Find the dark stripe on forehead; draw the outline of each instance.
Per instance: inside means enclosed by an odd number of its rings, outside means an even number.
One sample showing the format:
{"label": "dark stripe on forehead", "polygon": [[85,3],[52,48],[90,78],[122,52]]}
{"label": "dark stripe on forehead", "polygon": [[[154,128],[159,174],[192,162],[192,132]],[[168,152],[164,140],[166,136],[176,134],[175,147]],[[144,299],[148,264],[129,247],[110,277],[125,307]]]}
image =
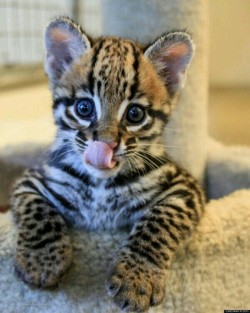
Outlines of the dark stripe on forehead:
{"label": "dark stripe on forehead", "polygon": [[72,86],[71,94],[71,98],[72,100],[76,98],[75,97],[76,94],[74,86]]}
{"label": "dark stripe on forehead", "polygon": [[90,91],[89,90],[88,87],[89,86],[85,83],[81,85],[81,90],[85,91],[86,92]]}
{"label": "dark stripe on forehead", "polygon": [[101,88],[102,84],[100,80],[98,80],[97,85],[97,90],[98,96],[100,96]]}
{"label": "dark stripe on forehead", "polygon": [[133,51],[133,55],[134,59],[133,66],[134,73],[133,84],[131,85],[130,92],[130,97],[129,95],[128,100],[132,100],[135,96],[139,85],[139,72],[138,74],[139,66],[139,61],[140,55],[139,53],[134,45],[131,45]]}
{"label": "dark stripe on forehead", "polygon": [[104,39],[100,41],[94,52],[93,58],[92,61],[91,69],[88,77],[89,89],[90,92],[93,96],[94,94],[94,86],[95,82],[94,75],[94,70],[98,57],[99,53],[101,50],[105,41]]}

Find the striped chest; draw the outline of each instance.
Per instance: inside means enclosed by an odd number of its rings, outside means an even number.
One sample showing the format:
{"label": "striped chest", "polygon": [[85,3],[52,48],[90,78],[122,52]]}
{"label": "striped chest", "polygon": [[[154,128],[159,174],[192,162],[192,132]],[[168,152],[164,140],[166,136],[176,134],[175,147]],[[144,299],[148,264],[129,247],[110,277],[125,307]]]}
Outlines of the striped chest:
{"label": "striped chest", "polygon": [[112,179],[102,180],[95,179],[83,174],[77,176],[75,172],[58,168],[46,166],[42,174],[45,178],[46,186],[43,191],[45,197],[56,206],[69,222],[75,225],[91,229],[102,228],[107,228],[107,229],[120,227],[132,224],[144,213],[150,203],[160,195],[161,191],[161,186],[160,181],[165,181],[165,172],[161,168],[157,171],[151,171],[140,177],[137,174],[128,176],[122,175],[116,177]]}

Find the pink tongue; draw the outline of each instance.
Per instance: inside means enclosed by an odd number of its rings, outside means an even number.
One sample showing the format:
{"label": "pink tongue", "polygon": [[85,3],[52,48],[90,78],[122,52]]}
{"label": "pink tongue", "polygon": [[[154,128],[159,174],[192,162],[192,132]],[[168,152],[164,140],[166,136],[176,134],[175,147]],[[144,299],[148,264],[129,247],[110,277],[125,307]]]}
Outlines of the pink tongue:
{"label": "pink tongue", "polygon": [[103,142],[98,141],[94,141],[87,147],[84,153],[84,161],[89,164],[97,168],[110,168],[110,169],[114,167],[116,163],[116,161],[112,160],[113,156],[113,149],[107,144]]}

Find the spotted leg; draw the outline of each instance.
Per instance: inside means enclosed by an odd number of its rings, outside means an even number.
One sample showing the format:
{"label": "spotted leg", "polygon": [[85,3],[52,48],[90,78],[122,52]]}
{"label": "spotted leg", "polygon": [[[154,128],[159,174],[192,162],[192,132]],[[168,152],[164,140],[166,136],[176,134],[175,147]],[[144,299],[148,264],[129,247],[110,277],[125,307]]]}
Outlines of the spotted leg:
{"label": "spotted leg", "polygon": [[17,226],[17,238],[16,251],[14,263],[16,272],[23,280],[30,285],[40,287],[47,287],[52,286],[58,283],[60,277],[64,273],[71,263],[72,257],[72,247],[64,220],[54,208],[34,190],[33,191],[30,183],[26,191],[21,191],[17,187],[12,197],[12,209],[15,222]]}
{"label": "spotted leg", "polygon": [[144,216],[134,227],[130,236],[127,244],[121,251],[117,257],[109,273],[106,284],[109,294],[114,298],[114,302],[122,309],[127,312],[143,312],[149,309],[150,306],[158,305],[162,300],[164,296],[166,280],[172,257],[177,247],[191,232],[198,222],[201,215],[204,200],[201,192],[195,183],[193,189],[188,186],[184,186],[183,183],[178,184],[174,183],[172,188],[170,187],[168,191],[165,200],[158,201]]}

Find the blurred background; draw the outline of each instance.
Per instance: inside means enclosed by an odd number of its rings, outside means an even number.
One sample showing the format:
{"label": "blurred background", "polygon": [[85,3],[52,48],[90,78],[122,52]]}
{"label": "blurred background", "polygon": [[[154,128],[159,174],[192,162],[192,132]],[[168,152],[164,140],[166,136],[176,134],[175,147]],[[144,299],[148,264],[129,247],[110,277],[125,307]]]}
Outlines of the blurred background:
{"label": "blurred background", "polygon": [[[52,140],[55,131],[51,113],[51,101],[46,78],[44,74],[42,64],[44,55],[43,46],[43,34],[44,28],[50,18],[59,15],[68,15],[77,20],[90,35],[102,35],[103,24],[101,10],[102,0],[52,0],[48,1],[38,0],[0,0],[0,148],[6,145],[27,142],[46,143]],[[250,54],[250,0],[230,0],[224,1],[208,0],[209,26],[209,89],[208,112],[209,132],[211,136],[226,144],[250,144],[250,64],[249,60]]]}

